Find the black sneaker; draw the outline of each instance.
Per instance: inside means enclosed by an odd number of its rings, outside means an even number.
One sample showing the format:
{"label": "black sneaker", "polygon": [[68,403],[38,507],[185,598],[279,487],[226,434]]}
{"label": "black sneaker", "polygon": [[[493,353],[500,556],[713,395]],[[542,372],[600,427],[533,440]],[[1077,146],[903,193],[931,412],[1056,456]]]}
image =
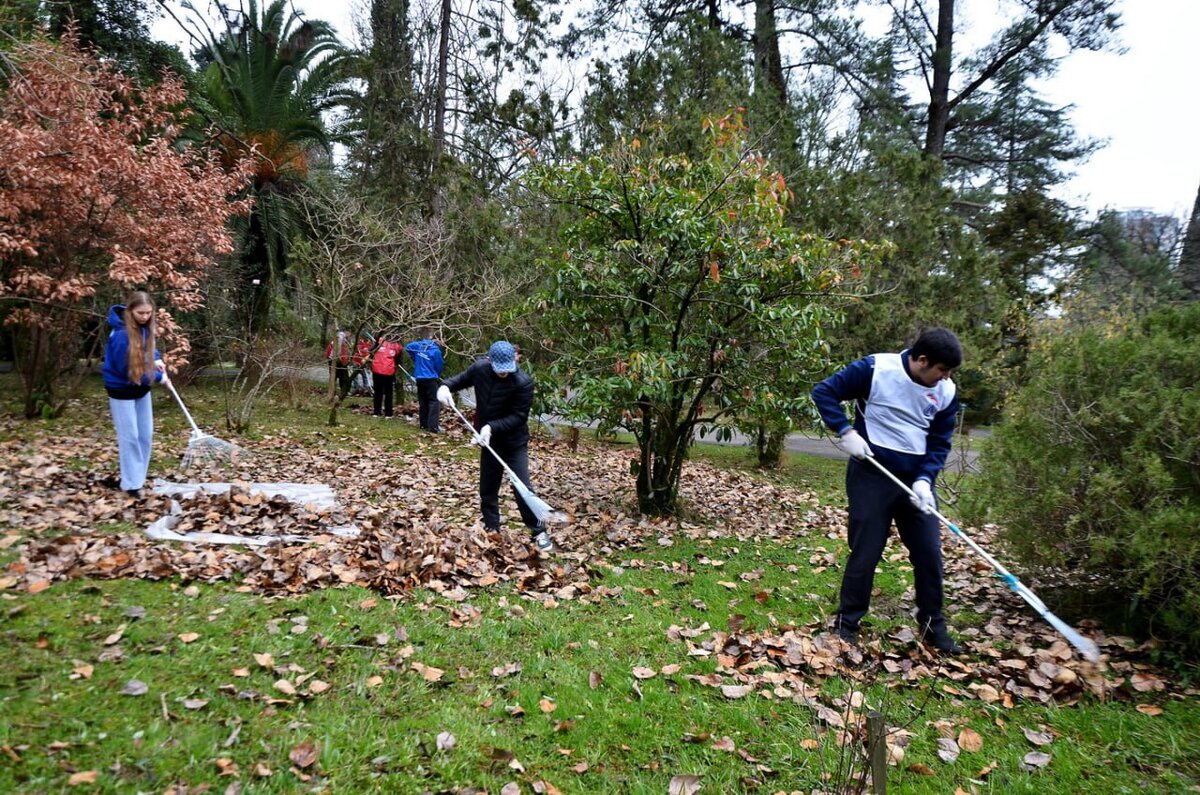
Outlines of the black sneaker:
{"label": "black sneaker", "polygon": [[859,627],[843,622],[839,619],[835,619],[834,627],[837,635],[842,641],[855,646],[859,640]]}
{"label": "black sneaker", "polygon": [[127,495],[135,499],[141,499],[142,494],[140,489],[126,489],[125,492]]}
{"label": "black sneaker", "polygon": [[922,635],[922,642],[944,655],[955,656],[963,654],[965,650],[954,639],[946,629],[930,630]]}

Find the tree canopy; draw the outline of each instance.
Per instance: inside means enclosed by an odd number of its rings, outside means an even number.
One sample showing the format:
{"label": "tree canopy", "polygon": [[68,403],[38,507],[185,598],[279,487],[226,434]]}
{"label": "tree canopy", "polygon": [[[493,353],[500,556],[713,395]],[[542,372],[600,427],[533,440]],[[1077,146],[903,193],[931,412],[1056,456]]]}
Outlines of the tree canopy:
{"label": "tree canopy", "polygon": [[[37,39],[17,47],[13,54],[16,69],[0,99],[0,297],[5,305],[4,323],[15,331],[17,360],[26,388],[26,415],[56,413],[62,409],[62,377],[75,373],[81,333],[94,298],[105,302],[134,286],[163,292],[167,306],[187,311],[200,305],[202,281],[219,256],[233,250],[227,220],[249,210],[249,201],[232,199],[244,186],[249,163],[241,159],[222,164],[213,150],[177,146],[188,113],[179,111],[186,96],[181,83],[173,79],[141,89],[114,65],[82,50],[70,37],[60,42]],[[187,338],[178,335],[172,342],[181,355],[187,350]],[[173,327],[167,314],[161,322],[168,338]]]}
{"label": "tree canopy", "polygon": [[631,431],[641,450],[636,473],[639,505],[648,514],[676,511],[679,472],[697,427],[754,411],[785,418],[797,412],[804,393],[795,385],[796,377],[818,372],[825,357],[821,327],[835,318],[827,298],[851,285],[885,247],[861,241],[833,240],[788,226],[786,208],[791,197],[784,179],[763,155],[749,147],[739,113],[706,122],[706,148],[696,158],[663,151],[654,137],[622,139],[602,154],[560,166],[549,165],[533,173],[531,184],[572,211],[559,248],[553,248],[542,262],[550,285],[537,301],[555,375],[571,388],[560,408],[572,418],[598,418],[604,427]]}

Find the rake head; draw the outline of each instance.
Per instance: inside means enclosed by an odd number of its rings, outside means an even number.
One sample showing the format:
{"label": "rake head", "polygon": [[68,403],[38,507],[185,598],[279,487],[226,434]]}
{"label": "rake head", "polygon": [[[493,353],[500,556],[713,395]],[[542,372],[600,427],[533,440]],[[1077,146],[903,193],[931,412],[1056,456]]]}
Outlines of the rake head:
{"label": "rake head", "polygon": [[181,463],[183,470],[199,464],[214,463],[235,462],[245,451],[235,444],[204,433],[194,433],[190,438]]}

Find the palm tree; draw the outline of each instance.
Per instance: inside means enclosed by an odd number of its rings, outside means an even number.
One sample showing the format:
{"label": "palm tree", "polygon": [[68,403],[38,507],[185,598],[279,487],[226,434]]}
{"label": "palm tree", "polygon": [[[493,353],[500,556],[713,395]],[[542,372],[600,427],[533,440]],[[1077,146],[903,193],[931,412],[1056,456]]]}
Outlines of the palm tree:
{"label": "palm tree", "polygon": [[271,295],[287,272],[289,243],[301,229],[292,199],[309,176],[310,160],[322,154],[328,157],[338,132],[330,127],[325,114],[344,104],[352,95],[346,84],[350,54],[326,21],[302,19],[286,0],[274,0],[260,9],[257,0],[250,0],[247,7],[234,10],[221,5],[225,30],[215,34],[189,3],[184,3],[203,35],[195,57],[201,69],[198,82],[202,114],[219,128],[218,142],[234,160],[254,149],[258,165],[250,188],[256,199],[254,211],[242,221],[241,274],[250,296],[247,302],[248,326],[253,331],[263,328],[268,321]]}

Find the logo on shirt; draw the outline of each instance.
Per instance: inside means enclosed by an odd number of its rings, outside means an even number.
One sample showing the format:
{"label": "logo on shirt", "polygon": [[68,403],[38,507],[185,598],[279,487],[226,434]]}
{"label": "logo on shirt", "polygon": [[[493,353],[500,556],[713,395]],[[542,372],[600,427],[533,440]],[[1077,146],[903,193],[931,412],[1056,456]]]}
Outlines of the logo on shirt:
{"label": "logo on shirt", "polygon": [[928,420],[932,420],[938,411],[938,407],[937,396],[932,393],[926,393],[926,404],[923,408],[923,415]]}

